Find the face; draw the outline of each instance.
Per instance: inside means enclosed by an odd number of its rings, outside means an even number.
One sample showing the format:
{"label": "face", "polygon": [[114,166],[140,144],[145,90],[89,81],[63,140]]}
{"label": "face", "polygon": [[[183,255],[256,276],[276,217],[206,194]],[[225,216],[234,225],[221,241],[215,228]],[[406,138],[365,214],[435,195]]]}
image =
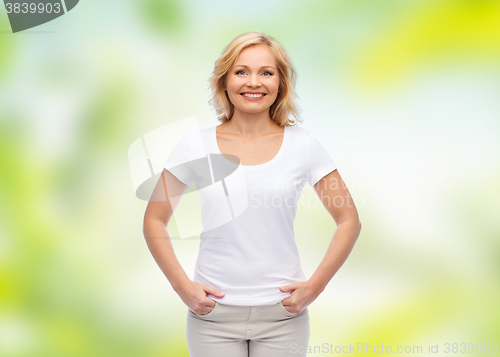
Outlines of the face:
{"label": "face", "polygon": [[277,97],[279,88],[279,76],[275,60],[270,50],[265,45],[253,45],[242,50],[237,59],[227,74],[225,91],[226,89],[229,99],[234,106],[234,114],[243,113],[260,113],[264,111],[269,112],[269,108],[275,101]]}

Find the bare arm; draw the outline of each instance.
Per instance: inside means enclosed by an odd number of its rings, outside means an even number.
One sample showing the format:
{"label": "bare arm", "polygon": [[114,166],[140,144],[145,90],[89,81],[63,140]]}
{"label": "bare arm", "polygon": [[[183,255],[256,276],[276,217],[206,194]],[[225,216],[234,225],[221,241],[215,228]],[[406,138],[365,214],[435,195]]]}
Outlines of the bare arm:
{"label": "bare arm", "polygon": [[205,291],[217,296],[222,294],[214,289],[203,284],[195,283],[190,280],[176,257],[167,229],[167,225],[180,201],[187,190],[188,186],[184,184],[168,171],[164,169],[153,192],[145,212],[143,227],[143,233],[150,251],[156,262],[170,283],[175,292],[179,295],[185,304],[193,311],[200,314],[208,313],[215,304],[214,301],[206,296]]}
{"label": "bare arm", "polygon": [[[163,170],[146,209],[143,225],[143,233],[149,249],[158,265],[171,284],[176,293],[185,281],[190,280],[183,269],[176,256],[169,236],[167,230],[167,226],[183,194],[187,191],[188,187],[177,179],[170,173],[166,170]],[[177,193],[174,198],[174,192]],[[168,193],[166,192],[170,192],[170,198]]]}
{"label": "bare arm", "polygon": [[324,258],[314,273],[308,281],[318,294],[322,292],[332,278],[348,258],[360,233],[361,225],[356,207],[348,190],[338,171],[339,170],[335,170],[318,181],[313,187],[325,207],[336,223],[337,227],[334,233]]}

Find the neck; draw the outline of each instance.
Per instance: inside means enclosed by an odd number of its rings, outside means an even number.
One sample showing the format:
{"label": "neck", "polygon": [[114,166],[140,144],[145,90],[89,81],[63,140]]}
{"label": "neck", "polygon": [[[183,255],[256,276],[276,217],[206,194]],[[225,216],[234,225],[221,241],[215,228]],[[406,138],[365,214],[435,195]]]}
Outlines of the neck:
{"label": "neck", "polygon": [[228,130],[235,134],[237,134],[246,137],[254,137],[271,132],[276,131],[280,126],[271,120],[268,112],[260,113],[256,114],[252,113],[243,113],[235,112],[230,120],[224,124]]}

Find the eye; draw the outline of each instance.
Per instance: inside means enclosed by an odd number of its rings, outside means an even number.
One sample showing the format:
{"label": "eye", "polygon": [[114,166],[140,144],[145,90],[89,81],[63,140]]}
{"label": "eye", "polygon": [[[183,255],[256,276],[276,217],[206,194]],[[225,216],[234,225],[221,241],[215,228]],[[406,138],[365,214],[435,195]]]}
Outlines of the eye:
{"label": "eye", "polygon": [[234,74],[244,73],[244,71],[243,70],[239,70]]}
{"label": "eye", "polygon": [[274,75],[270,72],[266,71],[265,73],[264,71],[264,74],[268,73],[270,76]]}

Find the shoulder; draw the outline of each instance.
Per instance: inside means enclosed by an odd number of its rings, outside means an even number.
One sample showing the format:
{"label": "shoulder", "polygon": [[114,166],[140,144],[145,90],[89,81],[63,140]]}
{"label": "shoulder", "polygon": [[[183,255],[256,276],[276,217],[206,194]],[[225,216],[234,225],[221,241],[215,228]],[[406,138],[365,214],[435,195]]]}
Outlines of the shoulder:
{"label": "shoulder", "polygon": [[176,146],[176,151],[181,152],[183,156],[192,160],[203,157],[207,155],[210,142],[210,138],[211,128],[206,128],[202,129],[193,129],[179,135],[179,140]]}
{"label": "shoulder", "polygon": [[313,137],[311,133],[308,129],[302,127],[296,126],[289,126],[287,127],[288,133],[292,136],[294,141],[301,141],[305,143],[310,143],[311,139]]}
{"label": "shoulder", "polygon": [[209,137],[210,139],[210,135],[214,129],[214,127],[207,127],[209,128],[198,129],[194,129],[189,131],[184,134],[180,140],[183,143],[189,145],[193,145],[206,141]]}
{"label": "shoulder", "polygon": [[200,129],[194,130],[192,131],[196,131],[198,132],[202,135],[209,135],[209,134],[214,132],[215,131],[217,126],[215,125],[213,126],[212,126]]}

